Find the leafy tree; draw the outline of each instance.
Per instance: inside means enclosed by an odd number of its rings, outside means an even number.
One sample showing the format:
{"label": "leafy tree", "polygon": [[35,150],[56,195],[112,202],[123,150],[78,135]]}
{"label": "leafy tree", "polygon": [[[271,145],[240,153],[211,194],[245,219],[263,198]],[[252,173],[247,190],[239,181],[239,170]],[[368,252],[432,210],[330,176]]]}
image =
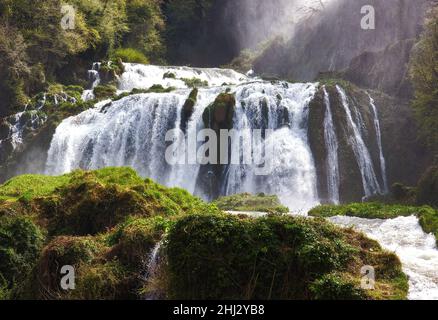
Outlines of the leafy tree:
{"label": "leafy tree", "polygon": [[417,44],[411,59],[410,68],[411,76],[415,91],[415,98],[413,104],[414,109],[416,113],[420,128],[420,132],[421,138],[425,141],[427,145],[434,153],[438,153],[438,7],[435,7],[430,13],[426,23],[425,29],[418,44]]}

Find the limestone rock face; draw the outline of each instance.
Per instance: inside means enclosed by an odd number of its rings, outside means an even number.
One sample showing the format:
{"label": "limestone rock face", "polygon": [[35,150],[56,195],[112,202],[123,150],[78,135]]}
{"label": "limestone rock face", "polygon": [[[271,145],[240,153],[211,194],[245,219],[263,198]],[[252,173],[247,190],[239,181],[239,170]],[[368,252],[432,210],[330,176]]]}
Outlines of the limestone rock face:
{"label": "limestone rock face", "polygon": [[[342,83],[348,98],[350,110],[357,125],[366,146],[369,151],[375,174],[380,186],[384,184],[377,134],[374,123],[374,117],[370,102],[370,96],[374,99],[380,124],[383,151],[387,180],[389,186],[397,182],[414,186],[425,168],[430,162],[430,155],[416,142],[417,132],[413,112],[407,103],[377,91],[366,91],[348,83]],[[340,180],[340,202],[360,201],[364,194],[364,189],[361,183],[362,179],[360,169],[353,148],[352,132],[347,123],[347,116],[336,88],[333,84],[326,84],[325,87],[329,96],[334,126],[338,142],[338,156]],[[313,154],[317,172],[317,185],[319,197],[323,203],[328,201],[327,177],[328,173],[327,154],[324,131],[324,120],[326,109],[322,84],[309,107],[309,143]]]}

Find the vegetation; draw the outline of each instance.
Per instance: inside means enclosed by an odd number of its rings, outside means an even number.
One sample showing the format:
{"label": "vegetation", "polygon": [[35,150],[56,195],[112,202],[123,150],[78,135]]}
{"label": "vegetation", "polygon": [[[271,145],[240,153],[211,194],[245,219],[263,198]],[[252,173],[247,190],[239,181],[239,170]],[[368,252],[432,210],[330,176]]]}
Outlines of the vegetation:
{"label": "vegetation", "polygon": [[141,52],[135,49],[129,48],[122,48],[116,50],[113,55],[113,58],[117,59],[121,59],[123,62],[132,63],[148,64],[149,62],[145,55]]}
{"label": "vegetation", "polygon": [[438,67],[438,9],[436,6],[430,13],[424,31],[420,40],[417,44],[411,59],[410,65],[411,77],[415,90],[415,97],[413,105],[416,113],[420,128],[420,135],[423,140],[434,153],[438,153],[438,92],[436,84],[438,83],[438,74],[436,71]]}
{"label": "vegetation", "polygon": [[[186,299],[197,298],[238,298],[317,299],[328,298],[389,299],[406,297],[407,281],[401,270],[401,264],[394,254],[383,251],[377,243],[349,229],[341,229],[321,219],[307,219],[288,216],[272,215],[260,219],[232,216],[222,213],[215,204],[208,204],[180,189],[162,187],[149,179],[143,180],[130,168],[106,168],[95,171],[77,171],[58,177],[35,175],[19,176],[0,186],[0,297],[4,299],[14,298],[51,299],[133,299],[151,297]],[[371,263],[377,270],[377,290],[369,293],[359,288],[360,277],[356,267]],[[64,265],[71,265],[75,267],[76,290],[67,291],[60,289],[60,268]],[[150,253],[161,242],[157,269],[147,271]]]}
{"label": "vegetation", "polygon": [[289,209],[281,204],[277,196],[273,195],[266,195],[262,193],[257,195],[253,195],[246,193],[242,194],[239,194],[222,197],[213,202],[222,210],[227,211],[242,211],[257,212],[280,213],[288,213]]}
{"label": "vegetation", "polygon": [[[165,60],[164,17],[161,11],[162,0],[118,0],[114,1],[98,0],[93,1],[83,0],[73,0],[68,3],[74,10],[61,11],[62,7],[65,3],[60,0],[26,0],[20,1],[0,0],[0,111],[0,117],[22,108],[29,97],[46,89],[50,83],[76,84],[83,85],[86,72],[92,61],[99,61],[111,58],[121,58],[124,62],[161,63]],[[74,14],[74,28],[63,29],[61,22],[66,14]]]}
{"label": "vegetation", "polygon": [[[365,238],[349,229],[341,229],[323,220],[274,215],[259,219],[242,218],[223,214],[221,215],[195,215],[182,218],[171,228],[168,238],[167,251],[169,275],[169,298],[188,299],[281,299],[353,298],[371,298],[368,293],[358,287],[357,266],[371,261],[378,271],[378,287],[387,287],[391,293],[385,293],[378,289],[378,294],[383,294],[387,299],[404,297],[407,289],[406,278],[402,273],[400,263],[394,255],[381,250],[376,242]],[[335,295],[329,294],[333,285],[327,286],[323,282],[327,275],[342,270],[347,274],[339,275],[343,290],[338,290]],[[394,280],[399,277],[404,277],[404,284]]]}
{"label": "vegetation", "polygon": [[181,80],[185,83],[187,87],[191,88],[206,87],[208,86],[208,82],[195,77],[193,78],[181,78]]}

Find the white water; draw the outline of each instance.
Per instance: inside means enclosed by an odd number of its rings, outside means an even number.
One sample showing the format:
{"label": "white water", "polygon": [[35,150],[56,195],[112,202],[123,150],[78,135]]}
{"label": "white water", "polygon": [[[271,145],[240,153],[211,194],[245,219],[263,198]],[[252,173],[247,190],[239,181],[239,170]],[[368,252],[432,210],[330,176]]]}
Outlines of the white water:
{"label": "white water", "polygon": [[[273,129],[273,134],[264,142],[274,152],[266,154],[268,162],[272,164],[273,170],[271,174],[261,177],[255,174],[256,165],[230,165],[226,174],[223,190],[224,195],[246,192],[255,193],[261,192],[278,195],[282,203],[295,211],[301,211],[309,209],[318,203],[316,187],[316,170],[312,154],[309,147],[307,133],[308,105],[316,92],[316,84],[286,84],[254,83],[238,87],[236,91],[237,106],[234,121],[234,129],[241,131],[247,129]],[[234,141],[232,147],[232,153],[241,151],[240,141]],[[261,154],[261,146],[254,145],[256,149],[252,151]],[[267,122],[264,113],[268,115]]]}
{"label": "white water", "polygon": [[23,143],[24,133],[24,129],[30,130],[34,130],[40,127],[46,120],[46,116],[41,116],[35,109],[30,111],[20,112],[5,118],[5,122],[9,127],[9,132],[6,138],[0,141],[0,152],[4,143],[9,142],[13,150],[17,149]]}
{"label": "white water", "polygon": [[88,76],[89,80],[91,83],[91,88],[87,90],[84,90],[81,97],[83,101],[86,101],[94,99],[94,96],[93,89],[100,84],[101,81],[100,76],[98,71],[100,67],[100,63],[94,63],[92,69],[88,71]]}
{"label": "white water", "polygon": [[[246,76],[230,69],[207,68],[174,67],[134,64],[129,64],[124,64],[125,68],[125,72],[121,76],[119,80],[119,91],[130,91],[135,88],[138,89],[147,89],[154,85],[158,84],[164,87],[187,88],[187,86],[182,79],[190,79],[195,78],[208,82],[208,87],[227,85],[234,85],[246,82],[249,80]],[[166,73],[175,75],[175,78],[166,78],[164,77]]]}
{"label": "white water", "polygon": [[388,184],[386,170],[386,164],[383,152],[381,131],[380,124],[380,123],[376,106],[373,98],[369,95],[370,103],[371,106],[373,111],[374,123],[376,134],[379,151],[379,156],[380,162],[381,172],[383,183],[383,190],[386,194],[388,191]]}
{"label": "white water", "polygon": [[327,178],[328,196],[331,203],[338,204],[340,200],[339,191],[340,178],[338,156],[338,142],[333,121],[331,107],[328,93],[325,87],[323,88],[324,94],[324,103],[326,108],[324,122],[324,130],[325,142],[327,154],[326,164],[327,168]]}
{"label": "white water", "polygon": [[[152,283],[158,275],[160,264],[160,250],[162,245],[162,241],[159,241],[154,247],[148,258],[148,259],[147,263],[145,267],[146,269],[146,273],[144,277],[144,281],[145,281],[147,285]],[[146,300],[155,300],[159,297],[159,293],[155,292],[148,292],[144,298]]]}
{"label": "white water", "polygon": [[362,137],[361,132],[357,125],[353,119],[350,109],[347,96],[344,90],[340,87],[336,86],[342,102],[342,105],[347,116],[348,125],[352,132],[352,136],[350,138],[350,143],[352,147],[358,165],[361,173],[362,178],[362,182],[366,198],[376,194],[382,194],[381,189],[374,170],[373,163],[371,158],[370,153]]}
{"label": "white water", "polygon": [[[276,130],[266,143],[271,145],[276,152],[270,156],[274,166],[274,171],[262,179],[255,177],[253,166],[229,166],[227,178],[222,187],[224,194],[239,192],[261,192],[278,194],[281,200],[292,209],[297,211],[309,209],[318,203],[316,187],[316,172],[312,155],[307,140],[307,123],[308,105],[316,90],[316,84],[274,84],[258,81],[250,82],[246,76],[231,70],[221,69],[201,69],[182,67],[163,67],[125,64],[125,73],[119,79],[119,91],[128,91],[134,88],[147,88],[157,83],[167,87],[181,87],[170,93],[153,93],[132,95],[113,102],[103,102],[77,116],[66,119],[58,126],[52,141],[46,166],[46,173],[53,175],[63,174],[78,168],[93,169],[110,166],[130,166],[137,170],[141,176],[149,177],[167,186],[177,186],[195,192],[198,173],[200,168],[198,164],[170,166],[165,159],[165,151],[167,147],[165,136],[169,129],[180,128],[182,107],[191,90],[181,80],[164,78],[164,74],[171,72],[178,78],[197,78],[208,81],[211,87],[199,89],[198,97],[193,114],[187,125],[186,136],[203,129],[202,115],[206,107],[213,102],[219,93],[224,92],[228,86],[236,96],[237,104],[234,124],[237,130],[247,128]],[[261,104],[265,100],[268,110],[268,122],[266,127],[262,122],[262,109]],[[288,115],[284,120],[278,115],[281,111]],[[222,88],[222,83],[233,84]],[[232,148],[240,148],[237,144]],[[179,156],[186,157],[186,153]]]}
{"label": "white water", "polygon": [[335,223],[344,226],[353,226],[358,230],[363,232],[368,236],[378,241],[384,248],[397,254],[402,262],[404,272],[409,276],[409,299],[417,300],[428,299],[438,299],[438,251],[436,246],[435,237],[431,234],[425,234],[418,222],[418,218],[414,216],[406,217],[400,217],[393,219],[386,220],[374,219],[366,219],[353,217],[338,216],[329,219]]}

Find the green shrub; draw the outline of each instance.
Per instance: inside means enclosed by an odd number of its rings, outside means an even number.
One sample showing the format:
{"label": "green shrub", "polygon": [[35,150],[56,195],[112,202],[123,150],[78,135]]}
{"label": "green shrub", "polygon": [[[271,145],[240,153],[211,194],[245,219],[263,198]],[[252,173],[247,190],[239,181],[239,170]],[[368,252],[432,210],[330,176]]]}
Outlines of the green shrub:
{"label": "green shrub", "polygon": [[[336,295],[354,293],[347,283],[338,283],[338,288],[333,290],[333,283],[320,282],[317,292],[310,285],[325,275],[335,272],[347,272],[349,277],[359,282],[359,270],[354,269],[359,265],[363,265],[371,258],[370,246],[374,253],[382,253],[381,248],[375,243],[347,229],[341,229],[321,219],[310,219],[287,216],[270,216],[259,219],[241,218],[222,214],[220,215],[195,215],[183,217],[174,224],[167,237],[168,285],[168,296],[173,299],[319,299],[323,292]],[[398,283],[385,283],[386,297],[391,297],[398,289]],[[393,254],[396,262],[389,266],[396,276],[402,275],[401,264]],[[383,256],[373,256],[376,267],[381,267],[386,261]],[[390,282],[393,278],[387,277],[378,280]]]}
{"label": "green shrub", "polygon": [[185,83],[187,87],[192,88],[205,87],[209,86],[208,81],[199,79],[199,78],[194,77],[192,78],[181,78],[181,80]]}
{"label": "green shrub", "polygon": [[96,98],[97,99],[101,100],[104,99],[111,98],[115,97],[117,90],[117,89],[115,86],[111,85],[99,85],[94,88],[93,92]]}
{"label": "green shrub", "polygon": [[130,63],[149,64],[149,62],[146,56],[141,52],[135,49],[131,48],[120,48],[115,51],[113,55],[113,59],[121,59],[124,63]]}
{"label": "green shrub", "polygon": [[10,217],[4,216],[0,218],[0,281],[0,287],[6,285],[8,289],[20,287],[22,283],[29,275],[36,262],[40,252],[44,239],[42,231],[30,219],[22,217]]}
{"label": "green shrub", "polygon": [[358,283],[353,281],[347,277],[341,274],[326,274],[312,283],[310,289],[313,294],[315,299],[322,300],[362,300],[366,298],[364,291],[359,287]]}

